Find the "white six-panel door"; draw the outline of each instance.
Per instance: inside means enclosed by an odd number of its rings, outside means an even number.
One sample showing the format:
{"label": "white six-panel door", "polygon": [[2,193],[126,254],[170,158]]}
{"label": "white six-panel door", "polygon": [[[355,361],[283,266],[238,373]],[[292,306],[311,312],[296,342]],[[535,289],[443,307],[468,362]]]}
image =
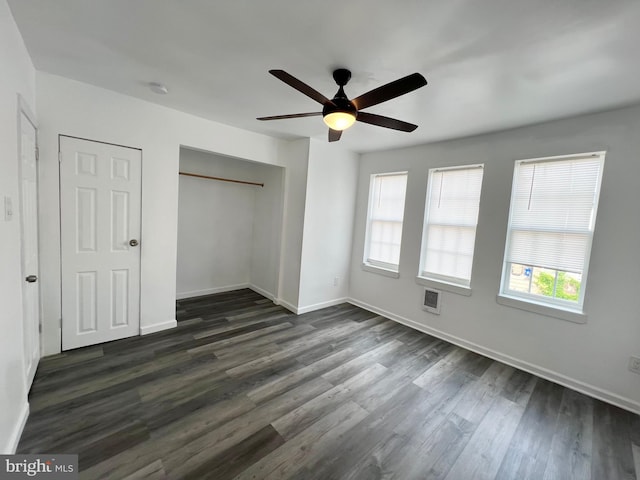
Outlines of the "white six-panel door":
{"label": "white six-panel door", "polygon": [[20,209],[22,253],[22,278],[24,350],[25,360],[25,379],[28,390],[31,386],[40,356],[40,296],[38,279],[39,271],[38,240],[38,211],[37,207],[38,191],[36,143],[36,128],[34,124],[24,111],[20,111]]}
{"label": "white six-panel door", "polygon": [[62,266],[62,349],[66,350],[127,337],[139,334],[140,322],[139,315],[141,180],[141,150],[62,136],[60,142],[61,258]]}

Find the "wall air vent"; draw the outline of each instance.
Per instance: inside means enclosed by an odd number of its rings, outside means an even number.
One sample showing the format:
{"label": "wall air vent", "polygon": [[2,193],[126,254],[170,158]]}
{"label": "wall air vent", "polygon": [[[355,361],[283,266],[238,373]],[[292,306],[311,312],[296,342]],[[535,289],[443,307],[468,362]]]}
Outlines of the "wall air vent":
{"label": "wall air vent", "polygon": [[440,307],[441,291],[429,288],[425,288],[424,292],[423,305],[423,310],[435,314],[440,314]]}

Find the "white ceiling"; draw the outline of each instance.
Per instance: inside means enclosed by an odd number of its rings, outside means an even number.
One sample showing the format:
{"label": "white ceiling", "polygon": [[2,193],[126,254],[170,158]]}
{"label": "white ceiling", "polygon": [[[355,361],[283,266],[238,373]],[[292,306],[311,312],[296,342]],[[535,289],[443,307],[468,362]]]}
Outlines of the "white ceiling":
{"label": "white ceiling", "polygon": [[[414,133],[404,133],[359,123],[344,133],[340,145],[359,152],[399,147],[498,130],[640,102],[640,1],[636,0],[275,0],[266,1],[156,0],[9,0],[10,7],[37,69],[72,78],[234,126],[283,138],[312,137],[326,139],[327,131],[320,117],[263,122],[254,119],[259,116],[320,111],[318,104],[268,74],[268,69],[281,68],[331,98],[337,89],[330,74],[335,67],[346,67],[353,71],[352,79],[345,89],[350,98],[415,71],[422,73],[430,84],[414,92],[366,110],[420,125]],[[170,94],[163,97],[150,92],[145,85],[154,80],[168,86]]]}

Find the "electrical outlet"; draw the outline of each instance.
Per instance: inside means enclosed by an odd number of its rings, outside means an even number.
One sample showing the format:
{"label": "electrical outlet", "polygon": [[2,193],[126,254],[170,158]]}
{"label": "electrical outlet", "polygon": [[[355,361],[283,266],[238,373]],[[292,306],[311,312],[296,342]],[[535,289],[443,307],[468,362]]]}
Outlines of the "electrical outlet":
{"label": "electrical outlet", "polygon": [[631,355],[629,362],[629,370],[637,374],[640,374],[640,357],[632,356]]}
{"label": "electrical outlet", "polygon": [[335,286],[339,286],[340,278],[339,276],[335,276],[334,279],[333,285]]}

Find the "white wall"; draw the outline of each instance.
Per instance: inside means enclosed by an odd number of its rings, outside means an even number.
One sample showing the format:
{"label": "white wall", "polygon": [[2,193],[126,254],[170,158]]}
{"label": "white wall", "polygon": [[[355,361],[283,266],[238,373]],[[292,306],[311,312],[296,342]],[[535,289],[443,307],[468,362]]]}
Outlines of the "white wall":
{"label": "white wall", "polygon": [[[34,112],[35,106],[35,71],[7,4],[5,0],[0,0],[0,94],[0,206],[0,246],[0,343],[0,453],[14,453],[24,423],[28,413],[27,393],[25,383],[25,375],[22,316],[21,242],[17,132],[18,92]],[[4,196],[12,199],[14,215],[10,221],[5,221],[4,210]]]}
{"label": "white wall", "polygon": [[259,183],[264,183],[264,187],[255,189],[255,200],[250,272],[250,287],[271,299],[277,301],[279,294],[278,289],[280,274],[281,242],[282,238],[284,189],[283,185],[285,172],[284,168],[269,166],[262,166],[262,168],[256,171]]}
{"label": "white wall", "polygon": [[[59,198],[57,153],[59,133],[140,148],[143,153],[142,199],[141,274],[141,325],[143,329],[168,328],[175,324],[176,272],[179,150],[181,146],[207,151],[268,164],[279,164],[280,140],[227,126],[89,85],[49,74],[37,72],[37,87],[40,127],[40,194],[41,236],[48,240],[42,244],[41,269],[43,299],[43,338],[45,355],[60,351],[60,334],[58,323],[60,316]],[[283,265],[300,260],[283,255]]]}
{"label": "white wall", "polygon": [[341,149],[339,144],[315,140],[311,140],[309,154],[300,281],[299,302],[298,313],[325,307],[346,301],[349,291],[349,264],[351,252],[358,165],[358,155]]}
{"label": "white wall", "polygon": [[285,167],[285,188],[283,212],[283,223],[281,247],[282,257],[280,261],[279,296],[278,302],[287,308],[296,312],[299,304],[300,274],[302,250],[303,229],[305,220],[305,205],[308,163],[310,139],[301,139],[282,145],[280,155]]}
{"label": "white wall", "polygon": [[179,186],[178,242],[177,267],[177,298],[185,298],[241,288],[254,285],[262,292],[266,292],[272,299],[277,297],[277,269],[279,265],[280,233],[282,213],[282,168],[182,148],[180,155],[180,170],[197,174],[262,183],[264,187],[217,181],[180,175]]}
{"label": "white wall", "polygon": [[[230,290],[246,286],[249,282],[255,199],[255,187],[235,183],[221,182],[180,175],[179,184],[178,238],[177,267],[177,298],[185,298]],[[241,168],[233,168],[233,160],[181,148],[180,170],[193,173],[254,181],[244,176]]]}
{"label": "white wall", "polygon": [[[627,370],[629,355],[640,353],[640,224],[637,211],[640,200],[640,106],[598,114],[578,117],[499,133],[399,150],[366,154],[361,158],[351,272],[351,297],[358,303],[440,336],[633,410],[640,411],[640,378]],[[504,250],[514,160],[584,152],[607,150],[584,309],[588,315],[587,324],[579,324],[527,312],[496,303]],[[470,297],[443,292],[441,316],[435,316],[420,310],[423,287],[416,284],[428,169],[437,166],[462,165],[483,162],[485,166]],[[409,170],[399,280],[361,270],[369,179],[371,172]]]}

